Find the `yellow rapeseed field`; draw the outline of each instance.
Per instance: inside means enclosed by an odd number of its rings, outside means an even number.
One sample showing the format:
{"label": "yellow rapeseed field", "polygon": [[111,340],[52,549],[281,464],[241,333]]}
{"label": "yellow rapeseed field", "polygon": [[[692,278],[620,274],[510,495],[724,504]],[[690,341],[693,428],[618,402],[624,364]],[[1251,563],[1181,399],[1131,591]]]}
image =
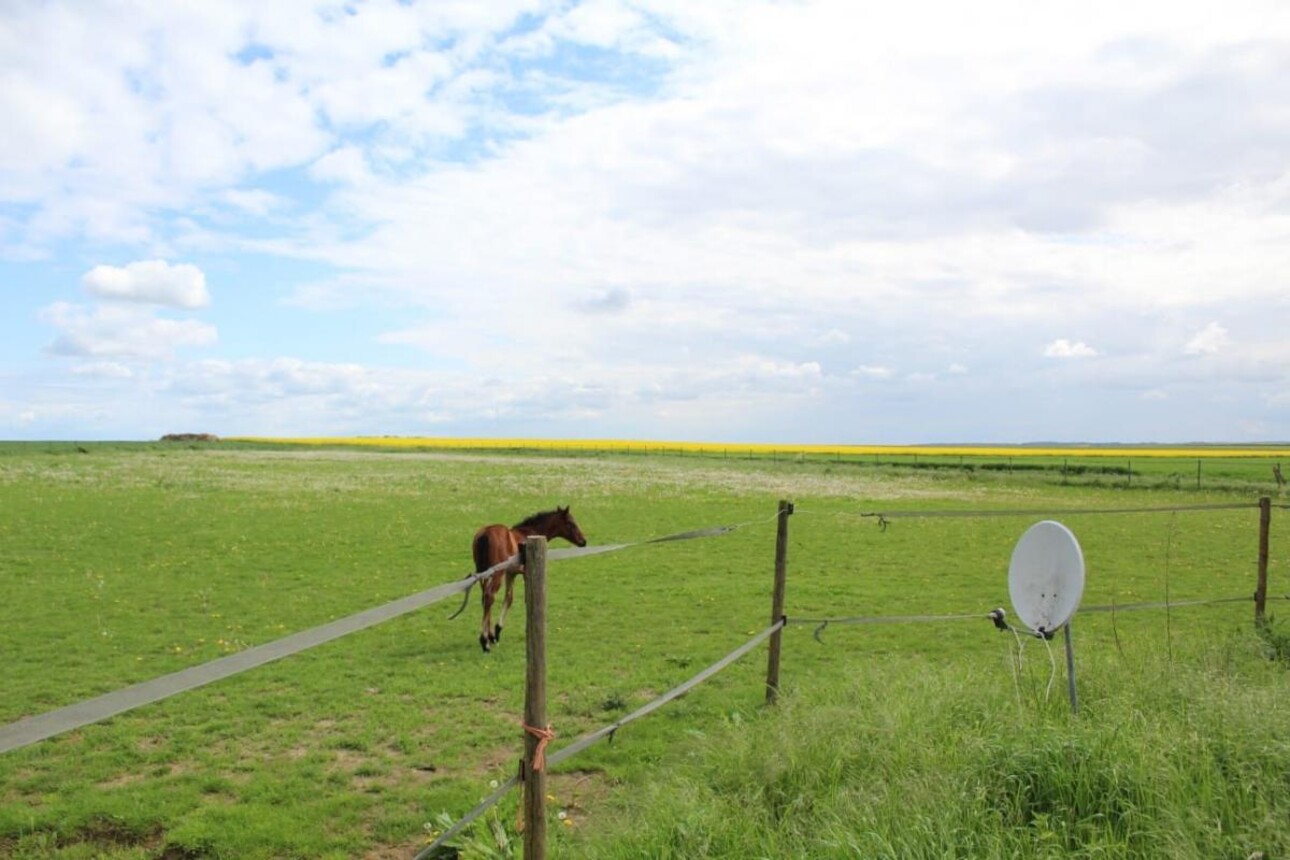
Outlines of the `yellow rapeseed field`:
{"label": "yellow rapeseed field", "polygon": [[1207,446],[1104,446],[958,445],[953,446],[741,443],[640,440],[417,437],[382,436],[378,437],[234,437],[231,441],[301,445],[457,450],[491,450],[586,451],[636,453],[658,452],[708,454],[839,456],[1002,457],[1228,458],[1270,457],[1290,457],[1290,447],[1221,445]]}

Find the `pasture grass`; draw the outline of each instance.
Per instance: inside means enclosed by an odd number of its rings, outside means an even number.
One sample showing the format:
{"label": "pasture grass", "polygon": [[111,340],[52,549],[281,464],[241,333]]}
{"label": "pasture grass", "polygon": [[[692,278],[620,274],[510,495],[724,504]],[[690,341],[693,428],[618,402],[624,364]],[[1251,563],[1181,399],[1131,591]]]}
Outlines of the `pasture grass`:
{"label": "pasture grass", "polygon": [[1290,770],[1290,744],[1285,744],[1284,668],[1258,659],[1255,637],[1245,634],[1186,663],[1154,659],[1132,666],[1112,656],[1086,658],[1082,714],[1071,717],[1061,688],[1053,696],[1024,676],[1017,689],[996,666],[948,666],[918,657],[894,657],[884,667],[862,666],[839,684],[798,689],[773,713],[724,722],[687,745],[676,764],[632,797],[618,798],[607,825],[566,855],[603,858],[775,857],[970,858],[1247,858],[1256,851],[1278,858],[1290,848],[1286,775]]}
{"label": "pasture grass", "polygon": [[1009,481],[1024,479],[1102,486],[1178,489],[1280,487],[1274,472],[1290,459],[1290,444],[1210,445],[1093,445],[1089,444],[973,445],[741,444],[682,441],[402,437],[384,437],[238,438],[224,440],[224,446],[278,447],[305,450],[313,448],[392,451],[455,451],[556,454],[567,457],[643,455],[825,464],[888,471],[950,471],[985,477],[1004,474]]}
{"label": "pasture grass", "polygon": [[[768,623],[776,500],[791,499],[789,616],[982,613],[1007,603],[1006,570],[1011,546],[1033,518],[896,520],[884,531],[860,513],[875,510],[1085,508],[1249,501],[1264,490],[1239,481],[1203,490],[1067,484],[968,470],[881,470],[816,460],[481,454],[475,455],[209,445],[0,445],[0,722],[9,722],[278,638],[462,576],[470,570],[469,537],[479,525],[570,503],[593,544],[632,541],[709,525],[745,524],[730,536],[560,562],[550,570],[550,715],[562,742],[609,723],[723,656]],[[552,774],[557,856],[1161,856],[1232,857],[1245,848],[1285,853],[1271,823],[1286,821],[1285,669],[1282,627],[1253,638],[1249,603],[1181,610],[1080,616],[1077,627],[1084,715],[1071,721],[1040,643],[1026,644],[1020,675],[1012,670],[1017,643],[982,622],[827,628],[820,646],[803,624],[785,631],[785,702],[771,714],[761,709],[763,657],[755,655]],[[409,857],[446,816],[460,815],[513,771],[522,741],[523,613],[517,602],[498,651],[478,653],[478,598],[453,622],[455,599],[237,677],[0,757],[0,855],[22,858]],[[1088,604],[1238,596],[1253,591],[1256,511],[1062,516],[1079,537],[1089,563]],[[515,855],[512,797],[462,841],[473,856]],[[1290,542],[1277,514],[1273,529],[1273,594],[1284,593]]]}

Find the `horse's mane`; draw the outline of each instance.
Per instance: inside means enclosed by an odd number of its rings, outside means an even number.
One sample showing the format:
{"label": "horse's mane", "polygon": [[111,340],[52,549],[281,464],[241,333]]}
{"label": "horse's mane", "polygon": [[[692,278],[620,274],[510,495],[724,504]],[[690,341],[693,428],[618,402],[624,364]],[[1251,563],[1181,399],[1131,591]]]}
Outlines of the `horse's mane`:
{"label": "horse's mane", "polygon": [[561,513],[558,509],[554,510],[549,510],[533,514],[517,524],[512,528],[517,530],[529,526],[534,526],[546,519]]}

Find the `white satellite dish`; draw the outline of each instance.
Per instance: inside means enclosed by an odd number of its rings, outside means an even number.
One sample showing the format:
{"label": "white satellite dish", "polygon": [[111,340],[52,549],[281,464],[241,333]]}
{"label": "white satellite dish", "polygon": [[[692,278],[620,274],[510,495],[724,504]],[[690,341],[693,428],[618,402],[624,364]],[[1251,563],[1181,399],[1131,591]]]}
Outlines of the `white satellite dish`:
{"label": "white satellite dish", "polygon": [[1085,565],[1081,548],[1073,533],[1062,524],[1054,521],[1041,521],[1028,529],[1018,541],[1012,553],[1008,580],[1011,601],[1019,619],[1032,630],[1047,637],[1066,624],[1079,606],[1085,582]]}

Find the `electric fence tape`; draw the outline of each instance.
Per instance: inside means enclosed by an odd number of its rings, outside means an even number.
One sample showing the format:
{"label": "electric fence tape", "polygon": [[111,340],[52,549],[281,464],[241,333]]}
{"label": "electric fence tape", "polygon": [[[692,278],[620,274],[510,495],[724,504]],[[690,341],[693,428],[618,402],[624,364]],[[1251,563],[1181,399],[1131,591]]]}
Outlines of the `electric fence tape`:
{"label": "electric fence tape", "polygon": [[[392,602],[211,661],[38,715],[30,716],[0,727],[0,754],[20,748],[239,674],[418,610],[466,590],[479,581],[519,565],[517,555],[483,571]],[[548,552],[548,561],[614,552],[642,545],[724,535],[753,523],[742,523],[695,530],[633,542],[580,548],[565,548]]]}
{"label": "electric fence tape", "polygon": [[[586,735],[547,757],[547,767],[559,764],[607,737],[612,738],[618,729],[650,713],[682,695],[744,656],[780,629],[793,624],[819,624],[813,635],[820,642],[819,634],[830,624],[855,625],[905,623],[931,623],[966,620],[989,620],[989,612],[952,615],[862,616],[835,618],[806,618],[786,617],[766,629],[737,649],[683,683],[615,722]],[[435,850],[445,845],[519,784],[518,776],[512,776],[415,856],[414,860],[427,860]],[[1080,612],[1128,611],[1158,608],[1215,604],[1251,601],[1251,597],[1219,598],[1221,599],[1128,604],[1082,607]]]}
{"label": "electric fence tape", "polygon": [[[562,749],[546,756],[547,768],[560,764],[607,737],[612,738],[617,730],[667,704],[737,661],[785,626],[786,620],[779,620],[736,649],[689,679],[615,722],[583,736]],[[418,853],[413,860],[423,860],[456,836],[477,818],[502,799],[506,793],[520,783],[517,775],[502,784],[479,804]]]}
{"label": "electric fence tape", "polygon": [[1218,503],[1185,506],[1088,509],[939,510],[913,511],[865,512],[857,515],[863,518],[877,518],[880,524],[893,519],[934,518],[953,518],[1033,516],[1102,515],[1113,514],[1160,513],[1252,509],[1257,509],[1259,505],[1250,503]]}

